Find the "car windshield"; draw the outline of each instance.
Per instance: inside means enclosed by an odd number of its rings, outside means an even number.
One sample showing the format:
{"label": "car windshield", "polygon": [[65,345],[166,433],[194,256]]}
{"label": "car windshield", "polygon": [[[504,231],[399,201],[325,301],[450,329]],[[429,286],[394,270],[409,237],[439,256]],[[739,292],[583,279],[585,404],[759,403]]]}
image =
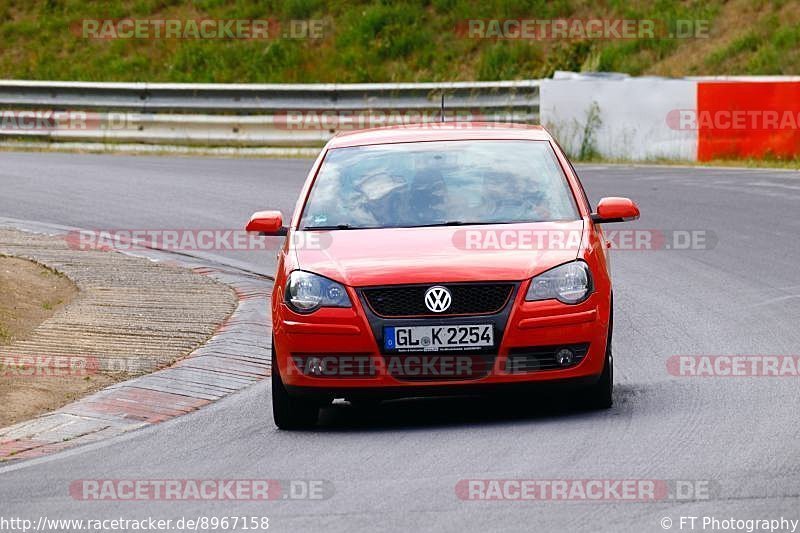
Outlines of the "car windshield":
{"label": "car windshield", "polygon": [[573,196],[551,146],[547,141],[469,140],[386,144],[331,149],[326,156],[308,198],[300,223],[302,229],[347,229],[534,222],[578,219]]}

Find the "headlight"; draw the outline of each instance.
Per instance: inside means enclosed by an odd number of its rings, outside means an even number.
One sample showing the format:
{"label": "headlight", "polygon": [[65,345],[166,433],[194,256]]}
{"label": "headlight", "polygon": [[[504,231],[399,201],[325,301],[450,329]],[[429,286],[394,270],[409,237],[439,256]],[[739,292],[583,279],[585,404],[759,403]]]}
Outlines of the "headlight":
{"label": "headlight", "polygon": [[582,302],[592,293],[592,282],[591,273],[588,266],[583,261],[575,261],[554,268],[533,278],[526,295],[526,301],[533,301],[555,299],[567,304],[576,304]]}
{"label": "headlight", "polygon": [[309,313],[320,307],[351,307],[351,302],[343,285],[318,275],[303,271],[296,270],[290,274],[285,293],[285,301],[292,309],[300,313]]}

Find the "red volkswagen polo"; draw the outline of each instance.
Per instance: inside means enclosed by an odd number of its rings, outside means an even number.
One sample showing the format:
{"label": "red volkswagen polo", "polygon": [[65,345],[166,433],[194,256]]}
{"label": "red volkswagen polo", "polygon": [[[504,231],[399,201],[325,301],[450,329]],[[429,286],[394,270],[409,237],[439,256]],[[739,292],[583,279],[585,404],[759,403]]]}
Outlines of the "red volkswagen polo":
{"label": "red volkswagen polo", "polygon": [[272,300],[272,403],[275,422],[280,429],[315,425],[321,407],[340,397],[355,403],[391,398],[492,391],[547,383],[578,384],[581,397],[591,406],[604,409],[613,403],[612,289],[603,223],[637,219],[640,211],[630,199],[604,197],[593,211],[571,164],[546,130],[541,127],[476,123],[445,123],[368,130],[338,135],[327,144],[310,171],[290,223],[285,228],[280,211],[254,213],[246,230],[287,237],[280,253]]}

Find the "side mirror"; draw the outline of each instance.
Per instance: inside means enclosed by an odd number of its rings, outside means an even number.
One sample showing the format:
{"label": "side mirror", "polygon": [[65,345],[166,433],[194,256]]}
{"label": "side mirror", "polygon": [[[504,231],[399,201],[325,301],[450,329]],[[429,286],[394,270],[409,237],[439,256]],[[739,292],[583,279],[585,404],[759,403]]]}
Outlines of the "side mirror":
{"label": "side mirror", "polygon": [[287,228],[283,226],[282,215],[280,211],[261,211],[253,214],[246,226],[246,231],[251,232],[258,232],[265,235],[272,236],[285,236],[287,233]]}
{"label": "side mirror", "polygon": [[620,222],[634,220],[638,219],[640,215],[639,209],[635,202],[627,198],[619,197],[605,197],[599,201],[596,212],[591,215],[592,220],[596,223],[601,223]]}

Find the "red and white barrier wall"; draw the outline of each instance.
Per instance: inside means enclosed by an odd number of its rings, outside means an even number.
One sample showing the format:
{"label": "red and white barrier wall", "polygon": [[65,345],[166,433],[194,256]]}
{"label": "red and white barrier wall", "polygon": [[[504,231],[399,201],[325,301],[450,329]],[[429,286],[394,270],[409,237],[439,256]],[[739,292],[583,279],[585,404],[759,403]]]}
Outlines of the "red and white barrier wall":
{"label": "red and white barrier wall", "polygon": [[800,156],[800,78],[760,77],[736,78],[694,78],[678,79],[580,76],[562,76],[542,82],[540,96],[540,119],[572,155],[595,153],[604,157],[637,160],[671,159],[697,161],[706,161],[719,158],[792,158]]}

